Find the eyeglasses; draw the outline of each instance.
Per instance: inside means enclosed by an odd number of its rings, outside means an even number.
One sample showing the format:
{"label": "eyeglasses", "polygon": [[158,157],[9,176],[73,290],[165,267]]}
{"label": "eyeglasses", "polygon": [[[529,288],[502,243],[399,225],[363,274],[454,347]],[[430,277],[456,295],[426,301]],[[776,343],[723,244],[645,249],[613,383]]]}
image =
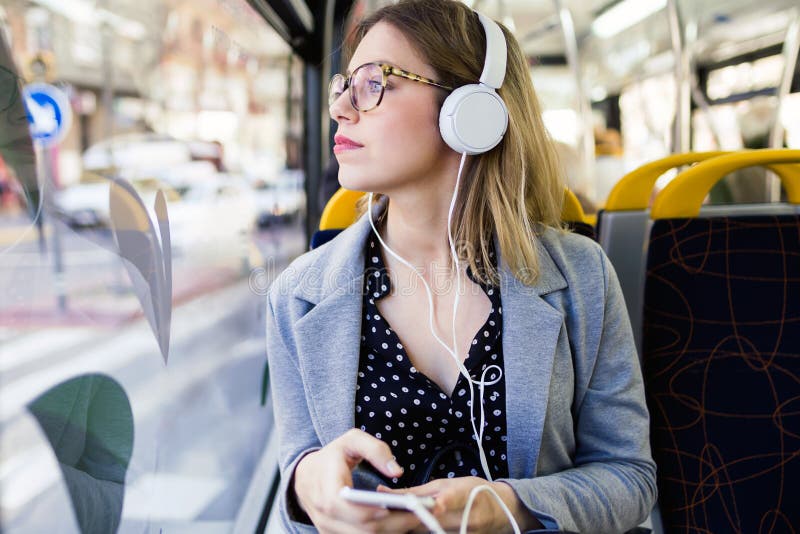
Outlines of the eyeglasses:
{"label": "eyeglasses", "polygon": [[347,78],[341,74],[334,74],[329,83],[328,102],[330,106],[350,87],[350,104],[358,111],[366,112],[378,106],[382,100],[388,77],[393,75],[434,86],[451,92],[452,88],[416,74],[408,72],[393,66],[381,63],[366,63],[356,68],[351,75]]}

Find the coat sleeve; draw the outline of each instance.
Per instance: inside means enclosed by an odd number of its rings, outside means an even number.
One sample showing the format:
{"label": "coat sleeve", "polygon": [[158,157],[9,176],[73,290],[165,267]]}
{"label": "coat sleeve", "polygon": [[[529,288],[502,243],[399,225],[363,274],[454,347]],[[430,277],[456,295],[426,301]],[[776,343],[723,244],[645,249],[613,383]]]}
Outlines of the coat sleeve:
{"label": "coat sleeve", "polygon": [[270,377],[270,390],[275,414],[280,414],[275,420],[279,443],[279,464],[281,475],[281,483],[278,492],[279,509],[282,527],[284,531],[298,534],[318,532],[296,506],[292,487],[294,471],[300,460],[307,454],[322,448],[314,428],[306,399],[305,389],[290,328],[288,328],[289,315],[284,307],[282,316],[276,316],[276,309],[282,309],[275,303],[281,299],[271,292],[267,299],[266,314],[266,331],[267,349]]}
{"label": "coat sleeve", "polygon": [[585,394],[575,410],[575,455],[572,467],[564,471],[528,479],[504,479],[514,490],[520,500],[546,527],[585,533],[620,533],[635,527],[646,519],[656,500],[656,468],[651,455],[649,441],[649,415],[646,407],[642,376],[628,317],[618,280],[609,261],[598,247],[604,278],[604,298],[601,328],[596,356]]}

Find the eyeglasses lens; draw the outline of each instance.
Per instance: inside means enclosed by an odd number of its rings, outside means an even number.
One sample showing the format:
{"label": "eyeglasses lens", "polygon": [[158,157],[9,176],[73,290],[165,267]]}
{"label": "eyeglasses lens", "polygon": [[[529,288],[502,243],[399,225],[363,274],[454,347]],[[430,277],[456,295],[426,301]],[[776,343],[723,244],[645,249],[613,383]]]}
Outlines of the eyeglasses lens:
{"label": "eyeglasses lens", "polygon": [[351,92],[351,96],[352,102],[355,108],[361,111],[367,111],[377,106],[380,100],[383,89],[382,83],[383,79],[383,75],[380,66],[372,64],[368,64],[360,67],[353,73],[351,80],[352,85]]}
{"label": "eyeglasses lens", "polygon": [[329,97],[328,102],[330,106],[339,98],[344,91],[344,88],[346,80],[341,74],[335,74],[331,79],[329,85],[329,89],[328,93]]}
{"label": "eyeglasses lens", "polygon": [[[377,106],[380,101],[383,90],[383,73],[379,65],[367,64],[356,69],[350,78],[350,100],[354,108],[360,111],[367,111]],[[329,97],[328,102],[330,107],[344,93],[347,80],[342,74],[336,74],[330,80],[328,93]]]}

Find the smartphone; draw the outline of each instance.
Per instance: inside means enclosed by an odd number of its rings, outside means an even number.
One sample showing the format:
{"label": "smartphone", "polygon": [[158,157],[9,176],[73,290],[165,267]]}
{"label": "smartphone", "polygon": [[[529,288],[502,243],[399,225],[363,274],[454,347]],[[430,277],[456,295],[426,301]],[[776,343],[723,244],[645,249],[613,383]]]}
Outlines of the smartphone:
{"label": "smartphone", "polygon": [[396,494],[354,489],[346,486],[340,490],[340,496],[351,502],[359,504],[382,507],[389,509],[402,510],[409,511],[414,509],[417,504],[421,505],[429,510],[433,509],[435,505],[435,501],[433,497],[427,496],[422,497],[410,494]]}

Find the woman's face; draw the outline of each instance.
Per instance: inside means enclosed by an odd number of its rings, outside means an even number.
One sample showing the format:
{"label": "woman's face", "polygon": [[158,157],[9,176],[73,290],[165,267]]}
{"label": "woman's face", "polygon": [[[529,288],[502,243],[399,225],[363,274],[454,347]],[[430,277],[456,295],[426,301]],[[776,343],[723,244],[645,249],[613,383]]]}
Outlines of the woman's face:
{"label": "woman's face", "polygon": [[[351,106],[349,88],[330,107],[331,118],[339,124],[335,136],[343,136],[361,146],[356,148],[345,146],[338,140],[334,151],[340,166],[339,177],[341,185],[350,190],[381,192],[389,194],[394,190],[435,178],[451,165],[452,155],[457,155],[442,141],[438,126],[439,103],[443,96],[440,88],[392,75],[388,79],[381,104],[366,112],[357,111]],[[375,62],[386,63],[433,80],[440,81],[432,68],[423,61],[402,33],[393,26],[381,22],[372,27],[361,41],[348,66],[348,74],[364,63]]]}

